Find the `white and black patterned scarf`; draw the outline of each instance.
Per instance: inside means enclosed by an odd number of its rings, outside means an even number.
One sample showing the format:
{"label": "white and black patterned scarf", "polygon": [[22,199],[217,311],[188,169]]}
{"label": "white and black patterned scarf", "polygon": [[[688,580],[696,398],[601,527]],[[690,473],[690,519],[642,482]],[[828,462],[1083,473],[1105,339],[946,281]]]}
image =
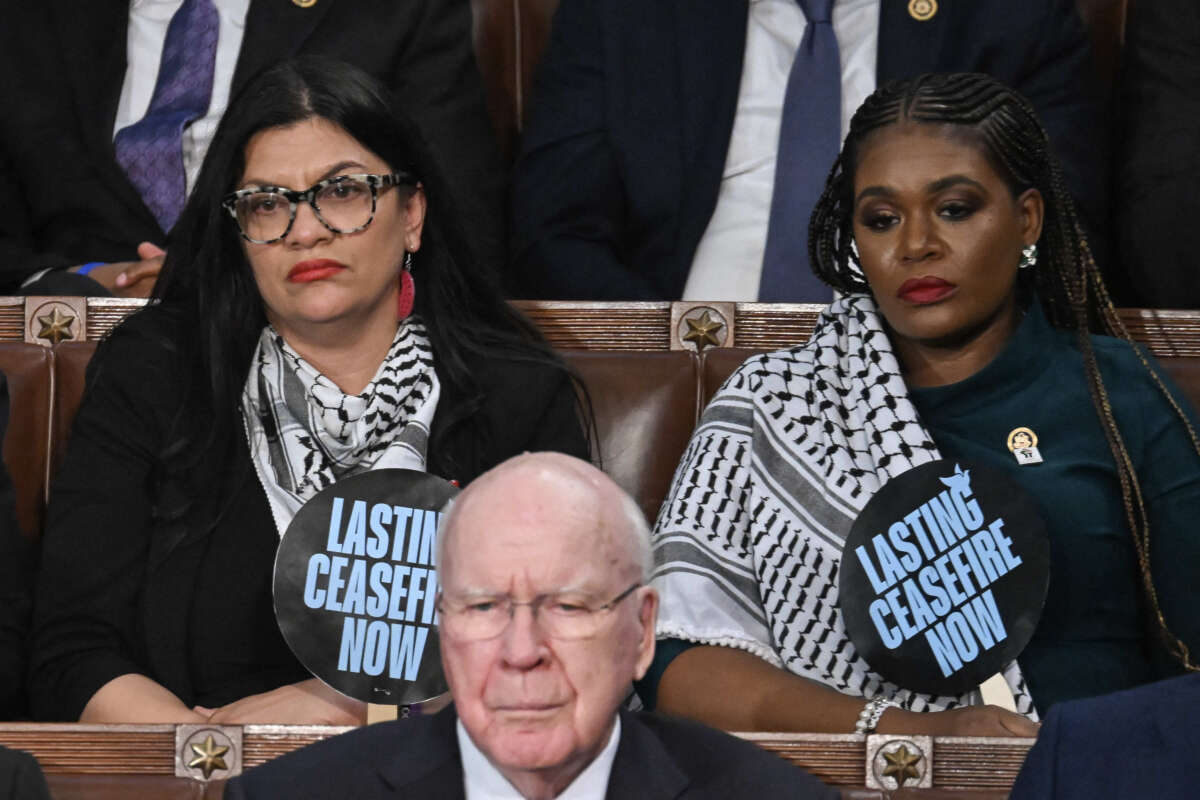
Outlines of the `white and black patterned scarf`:
{"label": "white and black patterned scarf", "polygon": [[[754,357],[734,372],[708,406],[682,460],[655,528],[656,585],[662,597],[657,636],[745,649],[774,664],[847,693],[870,698],[882,694],[910,710],[937,710],[981,702],[978,690],[959,697],[922,695],[898,687],[871,671],[846,634],[838,602],[838,572],[844,540],[862,507],[887,480],[940,455],[919,419],[872,298],[863,294],[840,297],[826,310],[807,345]],[[1003,671],[1020,712],[1037,719],[1032,701],[1015,660]]]}
{"label": "white and black patterned scarf", "polygon": [[400,324],[394,340],[375,377],[360,395],[347,395],[299,355],[270,325],[263,329],[244,388],[242,407],[251,457],[268,498],[280,536],[303,503],[340,478],[375,468],[406,468],[424,471],[428,437],[440,391],[429,342],[421,321],[411,317]]}

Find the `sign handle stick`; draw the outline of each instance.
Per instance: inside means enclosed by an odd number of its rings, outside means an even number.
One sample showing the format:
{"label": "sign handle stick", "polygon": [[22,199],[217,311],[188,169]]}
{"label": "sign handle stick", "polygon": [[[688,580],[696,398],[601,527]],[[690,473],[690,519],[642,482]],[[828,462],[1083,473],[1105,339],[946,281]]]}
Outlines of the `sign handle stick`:
{"label": "sign handle stick", "polygon": [[389,705],[369,703],[367,706],[367,725],[394,720],[398,719],[398,706],[394,705]]}
{"label": "sign handle stick", "polygon": [[1016,712],[1015,698],[1011,689],[1001,673],[996,673],[979,686],[984,704],[995,705],[1010,711]]}

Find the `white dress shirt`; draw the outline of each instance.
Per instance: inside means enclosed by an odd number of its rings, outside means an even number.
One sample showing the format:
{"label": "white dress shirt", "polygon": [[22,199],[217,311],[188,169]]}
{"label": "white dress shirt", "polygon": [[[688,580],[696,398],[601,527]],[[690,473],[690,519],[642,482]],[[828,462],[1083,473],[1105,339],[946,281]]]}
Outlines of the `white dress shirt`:
{"label": "white dress shirt", "polygon": [[[743,68],[735,116],[716,206],[697,248],[683,296],[687,300],[752,301],[757,299],[770,210],[783,102],[789,73],[807,23],[797,0],[750,0]],[[843,139],[855,110],[875,88],[880,0],[835,0],[831,21],[838,41],[842,78],[841,111]]]}
{"label": "white dress shirt", "polygon": [[[127,34],[127,66],[114,126],[113,135],[144,117],[149,107],[157,77],[168,26],[173,15],[183,5],[183,0],[131,0]],[[194,121],[184,130],[182,140],[187,187],[190,192],[222,114],[227,106],[244,30],[250,0],[213,0],[219,15],[219,24],[212,94],[207,114]]]}
{"label": "white dress shirt", "polygon": [[[466,800],[522,800],[522,796],[503,775],[476,746],[459,719],[456,726],[456,731],[462,762]],[[603,800],[606,794],[610,775],[619,743],[621,726],[620,719],[616,717],[611,734],[605,747],[562,793],[556,796],[556,800]]]}

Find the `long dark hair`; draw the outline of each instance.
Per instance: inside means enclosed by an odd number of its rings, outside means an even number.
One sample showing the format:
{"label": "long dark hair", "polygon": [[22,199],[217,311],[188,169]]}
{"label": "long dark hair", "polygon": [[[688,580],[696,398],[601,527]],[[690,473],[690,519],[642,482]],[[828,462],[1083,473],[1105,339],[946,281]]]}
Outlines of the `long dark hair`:
{"label": "long dark hair", "polygon": [[852,214],[854,177],[864,144],[873,131],[904,122],[954,126],[977,146],[1015,197],[1033,187],[1042,194],[1045,210],[1035,269],[1020,272],[1021,290],[1033,290],[1052,326],[1074,332],[1083,357],[1089,390],[1117,469],[1128,526],[1132,534],[1148,606],[1170,652],[1188,669],[1195,669],[1185,644],[1169,631],[1159,605],[1150,570],[1150,526],[1139,481],[1114,416],[1089,335],[1090,331],[1126,339],[1185,427],[1198,454],[1200,442],[1188,418],[1129,335],[1114,306],[1095,263],[1050,141],[1031,104],[1023,96],[985,74],[927,74],[879,87],[854,113],[846,140],[812,216],[809,234],[809,258],[818,277],[842,293],[871,292],[853,248]]}
{"label": "long dark hair", "polygon": [[[540,362],[566,369],[533,326],[504,301],[492,272],[479,262],[469,244],[442,174],[414,122],[390,101],[386,90],[368,74],[349,64],[319,57],[301,57],[274,65],[250,80],[226,110],[183,213],[171,233],[167,256],[154,293],[162,304],[145,312],[172,316],[181,334],[166,345],[178,350],[185,373],[181,396],[185,398],[161,457],[167,478],[183,478],[185,485],[203,486],[205,465],[226,463],[237,436],[244,436],[237,409],[255,347],[267,319],[236,225],[219,204],[243,174],[245,145],[259,131],[318,117],[337,125],[395,169],[414,173],[424,186],[427,209],[420,251],[413,254],[413,272],[418,285],[414,310],[425,323],[443,388],[442,396],[462,398],[454,407],[440,404],[430,449],[451,474],[463,474],[440,443],[464,426],[485,443],[489,434],[477,412],[484,399],[464,356],[499,357]],[[161,509],[175,517],[184,509]]]}

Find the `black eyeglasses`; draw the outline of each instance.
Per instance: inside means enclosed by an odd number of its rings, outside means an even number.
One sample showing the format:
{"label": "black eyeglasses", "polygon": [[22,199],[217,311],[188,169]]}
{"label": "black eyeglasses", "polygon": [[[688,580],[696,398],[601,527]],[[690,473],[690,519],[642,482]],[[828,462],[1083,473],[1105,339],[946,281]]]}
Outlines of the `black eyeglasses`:
{"label": "black eyeglasses", "polygon": [[378,195],[381,189],[402,185],[416,186],[418,180],[409,173],[401,171],[388,174],[347,174],[322,180],[306,190],[300,191],[276,187],[243,188],[224,197],[221,204],[234,219],[243,238],[253,243],[266,244],[281,240],[287,236],[294,222],[299,204],[305,201],[311,206],[318,220],[331,232],[347,234],[361,231],[370,225],[374,217]]}
{"label": "black eyeglasses", "polygon": [[466,641],[479,641],[492,639],[500,635],[509,624],[517,607],[529,605],[534,618],[548,637],[561,640],[574,640],[591,638],[600,631],[604,612],[610,611],[643,584],[637,581],[608,602],[600,603],[570,593],[541,595],[528,602],[517,602],[507,595],[476,597],[463,602],[452,602],[441,596],[438,603],[441,630],[448,636]]}

